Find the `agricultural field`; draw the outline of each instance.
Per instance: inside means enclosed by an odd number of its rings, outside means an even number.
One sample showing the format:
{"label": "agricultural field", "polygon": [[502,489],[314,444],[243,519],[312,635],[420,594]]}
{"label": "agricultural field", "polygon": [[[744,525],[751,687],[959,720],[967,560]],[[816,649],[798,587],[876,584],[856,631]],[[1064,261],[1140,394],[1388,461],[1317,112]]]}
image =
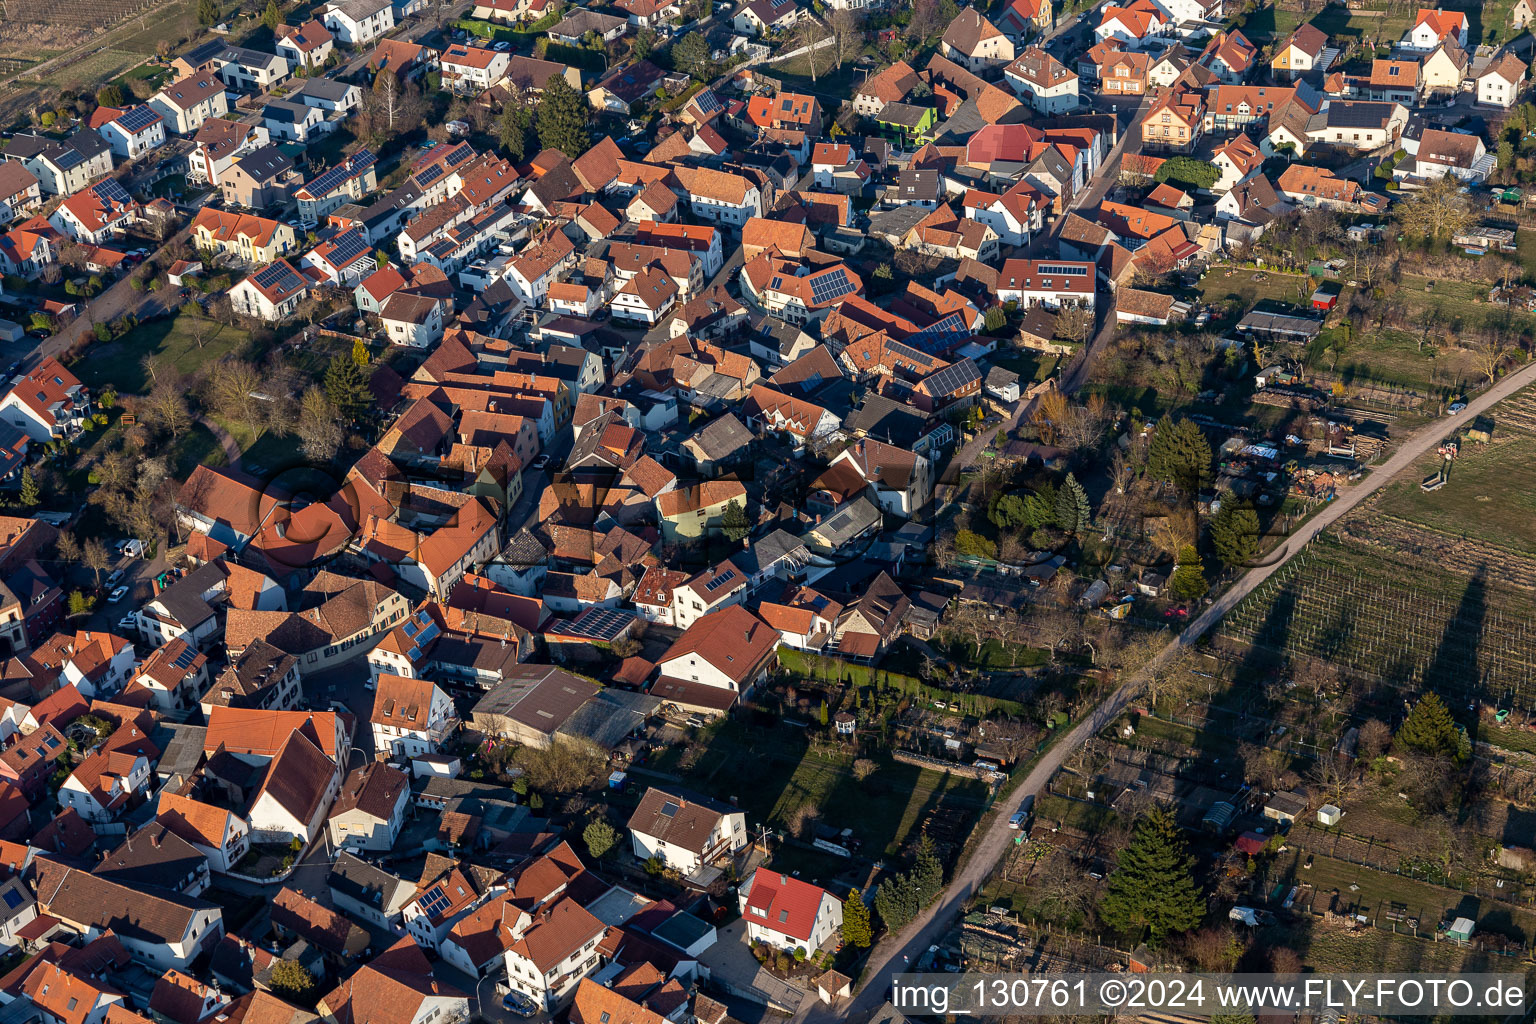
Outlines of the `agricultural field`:
{"label": "agricultural field", "polygon": [[1349,675],[1398,688],[1408,695],[1432,689],[1450,698],[1515,704],[1524,708],[1536,705],[1536,620],[1528,593],[1512,586],[1490,566],[1464,574],[1449,571],[1406,550],[1397,552],[1333,535],[1320,537],[1227,615],[1219,632],[1220,639],[1239,646],[1256,646],[1273,653],[1322,659]]}
{"label": "agricultural field", "polygon": [[1411,28],[1415,9],[1398,4],[1390,6],[1377,0],[1372,9],[1352,11],[1343,6],[1327,5],[1309,17],[1296,10],[1281,9],[1277,6],[1266,6],[1238,21],[1241,29],[1256,45],[1277,42],[1303,23],[1310,22],[1330,36],[1348,36],[1380,46],[1395,42]]}
{"label": "agricultural field", "polygon": [[67,92],[86,91],[99,87],[100,83],[114,80],[145,62],[145,55],[124,50],[105,49],[78,60],[58,63],[49,68],[45,76],[38,80],[24,79]]}
{"label": "agricultural field", "polygon": [[[1279,654],[1312,656],[1333,662],[1350,674],[1414,692],[1426,689],[1521,709],[1536,707],[1536,611],[1531,600],[1536,584],[1536,391],[1525,389],[1477,421],[1447,422],[1447,435],[1462,438],[1445,486],[1426,493],[1419,482],[1441,468],[1442,458],[1432,453],[1309,548],[1237,607],[1219,630],[1222,640]],[[1489,431],[1488,443],[1470,441],[1462,431]]]}

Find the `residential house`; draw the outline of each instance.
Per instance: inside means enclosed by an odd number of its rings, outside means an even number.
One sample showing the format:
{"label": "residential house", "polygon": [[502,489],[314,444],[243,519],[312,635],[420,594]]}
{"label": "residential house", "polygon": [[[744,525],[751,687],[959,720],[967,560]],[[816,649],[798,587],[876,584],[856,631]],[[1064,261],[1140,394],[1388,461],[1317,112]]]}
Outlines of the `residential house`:
{"label": "residential house", "polygon": [[26,212],[42,202],[42,189],[38,178],[21,161],[0,161],[0,226],[25,216]]}
{"label": "residential house", "polygon": [[579,982],[598,968],[600,956],[598,946],[608,932],[608,927],[573,898],[561,897],[537,909],[532,922],[505,951],[506,979],[510,987],[533,1000],[536,1006],[552,1011],[574,990]]}
{"label": "residential house", "polygon": [[1005,69],[1004,76],[1009,85],[1038,112],[1047,116],[1074,112],[1078,106],[1078,76],[1045,50],[1038,47],[1029,47]]}
{"label": "residential house", "polygon": [[706,867],[726,863],[749,844],[744,811],[701,797],[684,796],[650,786],[628,821],[633,854],[640,861],[659,859],[663,865],[686,876]]}
{"label": "residential house", "polygon": [[1528,65],[1510,52],[1505,52],[1486,66],[1476,77],[1477,103],[1506,108],[1514,105],[1517,101],[1522,83],[1528,70]]}
{"label": "residential house", "polygon": [[64,235],[84,244],[99,245],[121,235],[130,224],[138,220],[142,213],[142,208],[115,179],[107,179],[90,186],[64,199],[49,218],[49,223]]}
{"label": "residential house", "polygon": [[732,25],[736,32],[748,36],[764,35],[773,31],[781,31],[792,27],[799,18],[800,12],[795,0],[746,0],[732,17]]}
{"label": "residential house", "polygon": [[1496,161],[1487,151],[1481,137],[1472,134],[1425,128],[1411,154],[1394,167],[1394,177],[1407,180],[1422,182],[1449,174],[1467,182],[1478,182],[1486,179]]}
{"label": "residential house", "polygon": [[229,111],[225,85],[213,73],[202,71],[173,82],[150,97],[145,103],[162,117],[167,128],[175,134],[188,135],[195,133],[209,118],[218,118]]}
{"label": "residential house", "polygon": [[329,30],[318,20],[311,19],[300,26],[280,25],[274,33],[277,52],[295,66],[313,69],[323,67],[335,49],[335,40]]}
{"label": "residential house", "polygon": [[335,39],[344,45],[355,47],[367,46],[381,39],[396,23],[392,0],[341,0],[326,4],[321,10],[321,19],[327,30],[331,32]]}
{"label": "residential house", "polygon": [[1427,53],[1443,43],[1453,42],[1465,50],[1469,45],[1469,22],[1465,12],[1422,8],[1417,11],[1415,23],[1400,43],[1404,49]]}
{"label": "residential house", "polygon": [[285,203],[301,183],[292,160],[274,143],[238,157],[221,176],[220,186],[227,204],[257,210]]}
{"label": "residential house", "polygon": [[1293,163],[1276,180],[1277,189],[1284,197],[1301,206],[1327,208],[1352,211],[1356,209],[1362,192],[1360,185],[1352,180],[1339,178],[1328,169]]}
{"label": "residential house", "polygon": [[459,725],[452,701],[445,692],[430,681],[384,673],[377,677],[371,721],[375,750],[381,754],[410,757],[438,752]]}
{"label": "residential house", "polygon": [[135,669],[128,688],[142,687],[150,691],[153,706],[163,711],[179,711],[191,708],[206,689],[209,681],[208,658],[181,637],[176,637],[157,648]]}
{"label": "residential house", "polygon": [[504,79],[511,59],[509,53],[495,50],[488,46],[474,46],[464,43],[455,43],[444,51],[440,59],[443,86],[457,95],[478,95]]}
{"label": "residential house", "polygon": [[[774,659],[778,638],[777,632],[739,604],[731,604],[701,617],[690,625],[656,663],[660,676],[684,684],[684,691],[702,687],[735,694],[748,693],[765,677]],[[653,689],[653,695],[676,701]]]}
{"label": "residential house", "polygon": [[326,814],[339,791],[340,772],[336,764],[308,732],[296,731],[289,734],[272,758],[249,809],[252,840],[256,842],[287,843],[296,840],[305,845],[317,839],[324,825]]}
{"label": "residential house", "polygon": [[1192,150],[1203,133],[1207,112],[1205,95],[1176,88],[1159,92],[1154,99],[1142,122],[1142,147],[1157,151],[1186,153]]}
{"label": "residential house", "polygon": [[1117,38],[1131,49],[1144,48],[1174,32],[1175,23],[1165,12],[1150,0],[1132,0],[1124,6],[1109,3],[1100,8],[1100,21],[1094,30],[1095,41],[1101,42],[1110,38]]}
{"label": "residential house", "polygon": [[393,848],[402,828],[411,794],[408,775],[382,762],[372,762],[352,771],[345,778],[327,820],[327,828],[332,848],[338,850],[359,850],[386,851]]}
{"label": "residential house", "polygon": [[14,134],[3,153],[4,159],[21,163],[39,182],[43,193],[66,196],[76,193],[98,178],[109,173],[113,166],[112,151],[107,141],[95,132],[82,130],[60,140],[21,132]]}
{"label": "residential house", "polygon": [[1000,302],[1017,301],[1021,306],[1044,305],[1053,309],[1065,305],[1076,305],[1094,308],[1096,269],[1092,262],[1044,260],[1010,259],[1005,261],[999,273],[997,295]]}
{"label": "residential house", "polygon": [[[334,989],[322,996],[316,1008],[325,1024],[459,1024],[469,1017],[469,1001],[465,994],[434,976],[433,969],[419,945],[411,937],[404,937],[359,969]],[[389,3],[385,0],[385,10],[390,10]]]}
{"label": "residential house", "polygon": [[1099,90],[1106,95],[1119,96],[1139,96],[1144,94],[1148,89],[1151,59],[1148,54],[1137,51],[1114,50],[1098,69]]}
{"label": "residential house", "polygon": [[428,296],[397,291],[386,299],[379,309],[379,315],[390,343],[418,349],[430,349],[442,339],[444,328],[441,303]]}
{"label": "residential house", "polygon": [[37,898],[43,913],[91,939],[111,931],[133,959],[156,971],[176,970],[187,971],[194,960],[210,954],[223,935],[222,911],[219,905],[153,885],[126,885],[74,868],[61,866],[38,877]]}
{"label": "residential house", "polygon": [[842,903],[837,897],[818,886],[770,869],[759,867],[738,894],[742,918],[746,921],[747,935],[750,942],[763,942],[780,949],[803,949],[808,953],[816,951],[832,941],[842,923]]}
{"label": "residential house", "polygon": [[55,358],[47,357],[26,375],[12,378],[9,389],[0,397],[0,419],[20,429],[32,440],[42,442],[65,436],[80,428],[89,403],[88,394],[80,381]]}
{"label": "residential house", "polygon": [[237,313],[271,322],[280,320],[292,314],[308,293],[309,280],[286,260],[280,259],[261,268],[230,289],[228,293],[232,306]]}
{"label": "residential house", "polygon": [[1275,47],[1270,64],[1277,78],[1284,77],[1294,81],[1307,75],[1317,68],[1327,46],[1328,35],[1312,24],[1308,23],[1299,26]]}
{"label": "residential house", "polygon": [[294,229],[281,221],[250,214],[240,214],[206,207],[198,211],[191,224],[192,239],[196,249],[232,257],[251,265],[268,264],[298,250],[297,239]]}
{"label": "residential house", "polygon": [[235,870],[250,848],[250,823],[231,810],[162,789],[158,796],[156,820],[204,855],[214,872],[225,873]]}
{"label": "residential house", "polygon": [[151,107],[140,105],[122,109],[100,106],[93,112],[87,124],[105,139],[114,154],[126,160],[136,159],[163,145],[167,138],[164,118]]}
{"label": "residential house", "polygon": [[878,115],[887,102],[903,102],[910,93],[923,82],[915,70],[904,61],[898,61],[869,76],[856,90],[853,97],[853,110],[860,116],[870,118]]}
{"label": "residential house", "polygon": [[962,8],[958,17],[948,25],[941,39],[940,51],[947,58],[975,73],[1003,67],[1011,63],[1016,55],[1014,43],[996,26],[972,7]]}
{"label": "residential house", "polygon": [[1021,43],[1026,42],[1034,36],[1050,33],[1054,26],[1054,8],[1047,0],[1011,0],[998,21],[998,26],[1016,42]]}
{"label": "residential house", "polygon": [[327,128],[324,112],[318,107],[303,103],[280,99],[268,100],[262,110],[263,126],[267,129],[270,138],[305,143],[311,141]]}
{"label": "residential house", "polygon": [[908,518],[927,508],[932,492],[932,465],[930,461],[909,451],[865,437],[839,453],[828,466],[829,471],[845,465],[872,489],[875,500],[886,512]]}
{"label": "residential house", "polygon": [[404,907],[416,897],[416,885],[393,875],[345,850],[338,850],[326,881],[333,905],[349,915],[377,928],[388,930],[398,926]]}
{"label": "residential house", "polygon": [[149,761],[143,754],[127,750],[117,751],[96,750],[85,758],[64,781],[57,794],[61,809],[71,808],[88,822],[103,823],[111,821],[126,810],[131,799],[147,790],[151,775]]}
{"label": "residential house", "polygon": [[1326,104],[1323,110],[1308,123],[1307,136],[1313,142],[1368,152],[1396,143],[1407,123],[1409,111],[1400,104],[1363,101],[1333,100]]}

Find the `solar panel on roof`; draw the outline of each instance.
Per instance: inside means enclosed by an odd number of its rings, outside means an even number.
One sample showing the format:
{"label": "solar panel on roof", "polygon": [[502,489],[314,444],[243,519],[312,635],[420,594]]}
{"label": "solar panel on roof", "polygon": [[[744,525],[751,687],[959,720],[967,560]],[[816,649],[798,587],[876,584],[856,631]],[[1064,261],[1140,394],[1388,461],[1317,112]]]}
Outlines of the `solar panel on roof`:
{"label": "solar panel on roof", "polygon": [[11,909],[15,909],[22,903],[22,895],[12,887],[3,893],[3,898],[7,907]]}
{"label": "solar panel on roof", "polygon": [[96,195],[104,201],[123,204],[131,203],[131,197],[118,181],[111,179],[107,179],[97,184],[94,188]]}
{"label": "solar panel on roof", "polygon": [[186,647],[172,662],[173,667],[180,669],[188,669],[195,660],[197,655],[197,651],[190,647]]}
{"label": "solar panel on roof", "polygon": [[74,149],[66,149],[56,157],[54,161],[60,169],[68,169],[77,165],[83,161],[84,157]]}
{"label": "solar panel on roof", "polygon": [[821,303],[855,291],[855,287],[848,278],[845,269],[840,267],[811,279],[812,297],[814,302]]}
{"label": "solar panel on roof", "polygon": [[709,114],[722,108],[719,98],[710,90],[703,90],[695,96],[693,101],[700,113]]}
{"label": "solar panel on roof", "polygon": [[[375,156],[369,150],[361,150],[350,159],[324,172],[306,186],[306,190],[315,198],[320,198],[329,193],[363,170],[375,163]],[[440,168],[432,168],[438,176],[442,173]]]}
{"label": "solar panel on roof", "polygon": [[705,586],[706,591],[712,592],[729,581],[736,577],[734,570],[727,570],[710,579]]}
{"label": "solar panel on roof", "polygon": [[418,184],[423,186],[430,185],[444,174],[445,170],[439,165],[433,165],[418,174],[417,179]]}
{"label": "solar panel on roof", "polygon": [[117,119],[119,126],[128,132],[135,133],[152,125],[160,116],[146,106],[138,106],[128,110]]}
{"label": "solar panel on roof", "polygon": [[370,247],[360,233],[354,229],[346,232],[332,240],[333,250],[328,258],[333,265],[339,267],[348,265],[368,252]]}
{"label": "solar panel on roof", "polygon": [[279,262],[264,268],[255,275],[254,282],[260,289],[287,292],[296,290],[302,286],[302,280],[287,264]]}

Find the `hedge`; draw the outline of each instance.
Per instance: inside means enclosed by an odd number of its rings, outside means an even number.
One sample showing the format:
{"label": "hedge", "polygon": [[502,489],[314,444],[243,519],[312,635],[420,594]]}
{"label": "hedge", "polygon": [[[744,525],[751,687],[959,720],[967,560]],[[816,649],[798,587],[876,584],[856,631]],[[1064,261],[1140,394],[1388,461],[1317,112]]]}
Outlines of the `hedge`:
{"label": "hedge", "polygon": [[594,50],[557,43],[550,39],[545,50],[544,59],[573,66],[583,70],[599,74],[606,70],[606,58],[604,54]]}
{"label": "hedge", "polygon": [[958,694],[942,688],[928,685],[916,677],[882,670],[875,667],[816,655],[781,645],[778,650],[778,662],[787,671],[811,680],[834,676],[858,686],[884,686],[927,702],[939,701],[963,703],[976,713],[983,716],[997,710],[1014,717],[1025,717],[1027,713],[1024,705],[1016,701],[973,694]]}

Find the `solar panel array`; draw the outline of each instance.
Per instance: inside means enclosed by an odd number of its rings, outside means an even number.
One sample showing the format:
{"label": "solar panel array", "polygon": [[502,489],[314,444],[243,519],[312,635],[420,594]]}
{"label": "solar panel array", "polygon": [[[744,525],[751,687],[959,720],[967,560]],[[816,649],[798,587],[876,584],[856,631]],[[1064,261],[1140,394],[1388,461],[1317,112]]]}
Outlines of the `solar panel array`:
{"label": "solar panel array", "polygon": [[964,359],[932,374],[924,379],[923,384],[930,395],[938,396],[955,394],[968,384],[981,378],[973,360]]}
{"label": "solar panel array", "polygon": [[721,572],[709,580],[705,586],[706,591],[711,593],[727,582],[737,578],[737,574],[734,569]]}
{"label": "solar panel array", "polygon": [[626,626],[633,622],[633,616],[626,612],[610,609],[597,609],[593,608],[584,612],[577,618],[567,624],[561,631],[569,635],[585,637],[601,641],[611,641],[620,635]]}
{"label": "solar panel array", "polygon": [[62,170],[66,170],[75,166],[82,162],[85,158],[81,153],[70,147],[65,147],[59,155],[54,160],[55,164]]}
{"label": "solar panel array", "polygon": [[422,186],[428,186],[444,175],[447,171],[440,165],[435,164],[420,172],[416,177],[417,183]]}
{"label": "solar panel array", "polygon": [[1037,272],[1042,275],[1085,276],[1088,272],[1088,265],[1047,264],[1042,263],[1037,266]]}
{"label": "solar panel array", "polygon": [[348,160],[324,172],[306,186],[306,190],[315,198],[321,198],[337,188],[350,178],[375,163],[376,157],[369,150],[365,149],[360,151]]}
{"label": "solar panel array", "polygon": [[812,298],[815,303],[822,303],[856,291],[855,287],[848,277],[845,268],[839,267],[811,279]]}
{"label": "solar panel array", "polygon": [[345,267],[370,251],[370,245],[357,229],[351,229],[330,240],[333,247],[327,258],[334,267]]}
{"label": "solar panel array", "polygon": [[128,204],[132,202],[131,197],[118,181],[111,179],[107,179],[94,186],[95,193],[102,201],[120,204]]}
{"label": "solar panel array", "polygon": [[701,113],[707,115],[721,109],[722,106],[718,97],[710,90],[706,89],[698,93],[693,99],[693,103]]}
{"label": "solar panel array", "polygon": [[289,292],[301,288],[303,284],[302,278],[284,262],[278,262],[264,268],[255,275],[254,282],[260,289],[272,291]]}
{"label": "solar panel array", "polygon": [[189,646],[184,648],[180,654],[172,661],[172,667],[179,669],[187,669],[191,667],[198,654],[196,649]]}
{"label": "solar panel array", "polygon": [[120,127],[130,133],[136,133],[155,123],[160,118],[156,112],[146,106],[141,105],[128,109],[117,120]]}
{"label": "solar panel array", "polygon": [[429,918],[434,917],[450,905],[450,900],[444,892],[443,887],[439,885],[432,888],[422,897],[421,904],[424,914]]}

